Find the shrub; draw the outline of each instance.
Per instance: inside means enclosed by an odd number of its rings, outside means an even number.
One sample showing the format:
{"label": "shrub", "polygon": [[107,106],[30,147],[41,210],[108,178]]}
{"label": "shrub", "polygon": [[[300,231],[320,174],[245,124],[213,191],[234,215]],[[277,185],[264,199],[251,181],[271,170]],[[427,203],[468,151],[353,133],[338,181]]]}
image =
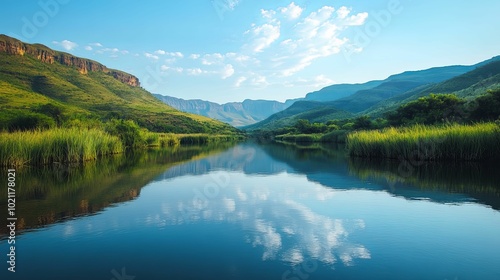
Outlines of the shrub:
{"label": "shrub", "polygon": [[47,129],[55,127],[56,123],[53,119],[43,114],[37,113],[23,112],[17,116],[10,120],[7,128],[10,132],[17,131],[24,131],[38,129]]}
{"label": "shrub", "polygon": [[142,137],[140,128],[134,121],[130,120],[119,120],[113,119],[106,124],[106,131],[112,135],[118,136],[121,140],[125,147],[133,147],[144,146],[146,143]]}

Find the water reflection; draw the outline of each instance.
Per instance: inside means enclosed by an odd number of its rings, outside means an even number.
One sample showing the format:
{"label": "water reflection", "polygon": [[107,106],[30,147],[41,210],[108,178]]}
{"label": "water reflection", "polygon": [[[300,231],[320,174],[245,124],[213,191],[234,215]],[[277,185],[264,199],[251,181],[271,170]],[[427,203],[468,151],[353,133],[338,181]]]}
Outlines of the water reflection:
{"label": "water reflection", "polygon": [[466,202],[476,202],[488,205],[495,209],[500,211],[500,173],[497,165],[490,163],[474,163],[470,162],[456,163],[437,162],[417,163],[382,160],[369,160],[361,158],[346,158],[343,146],[331,147],[326,147],[318,145],[308,148],[307,158],[304,160],[299,151],[304,149],[293,145],[285,145],[284,149],[276,148],[276,145],[267,145],[262,148],[276,160],[288,163],[295,172],[307,174],[309,179],[326,186],[338,189],[363,189],[387,192],[410,200],[421,199],[433,201],[439,203],[447,203],[458,204]]}
{"label": "water reflection", "polygon": [[[174,201],[167,201],[162,204],[160,215],[153,214],[146,219],[146,223],[155,225],[161,228],[171,225],[178,225],[203,222],[213,223],[218,222],[227,222],[236,224],[247,232],[246,241],[253,246],[262,248],[262,260],[278,260],[293,264],[300,264],[306,259],[314,259],[332,265],[340,260],[344,265],[351,265],[355,259],[366,259],[370,258],[369,250],[362,245],[349,240],[349,234],[365,227],[362,219],[351,220],[336,219],[330,215],[323,215],[314,210],[312,205],[327,205],[334,202],[335,194],[334,190],[309,182],[303,177],[291,177],[285,172],[269,178],[232,174],[228,181],[228,186],[222,186],[215,197],[200,197],[195,190],[191,192],[185,190],[192,188],[176,179],[162,182],[165,188],[162,192],[163,197],[175,197]],[[198,182],[209,182],[226,175],[222,172],[216,172],[197,179]]]}
{"label": "water reflection", "polygon": [[[229,147],[192,147],[185,149],[142,152],[81,167],[59,167],[50,171],[24,169],[19,172],[18,212],[28,229],[60,221],[64,222],[19,236],[23,267],[30,267],[15,275],[21,279],[31,279],[43,274],[46,279],[92,279],[111,278],[110,271],[124,267],[138,279],[409,279],[444,279],[453,275],[473,279],[498,279],[498,254],[499,213],[480,204],[490,205],[498,210],[498,175],[480,166],[421,165],[412,176],[401,176],[397,163],[349,160],[341,147],[328,147],[317,145],[302,147],[278,144],[261,145],[247,143]],[[6,240],[0,240],[0,246],[7,246]],[[58,265],[58,270],[53,270],[54,260]]]}
{"label": "water reflection", "polygon": [[350,173],[364,180],[371,180],[386,187],[393,194],[411,199],[428,199],[435,202],[446,203],[476,202],[491,206],[493,209],[500,210],[500,173],[497,166],[491,163],[476,163],[472,162],[452,163],[438,163],[432,162],[413,164],[406,162],[379,160],[369,160],[357,158],[349,158],[349,165]]}
{"label": "water reflection", "polygon": [[[90,162],[84,165],[57,165],[41,168],[23,168],[17,170],[16,185],[16,215],[18,219],[17,230],[21,231],[40,227],[75,217],[93,214],[113,204],[132,200],[140,195],[140,191],[143,187],[166,169],[180,163],[205,157],[222,151],[233,145],[229,143],[224,145],[198,147],[200,146],[180,147],[170,149],[148,150],[105,158],[95,162]],[[0,199],[0,205],[1,209],[7,209],[6,188],[2,188],[2,195]],[[7,230],[4,226],[0,230],[0,239],[6,236]]]}

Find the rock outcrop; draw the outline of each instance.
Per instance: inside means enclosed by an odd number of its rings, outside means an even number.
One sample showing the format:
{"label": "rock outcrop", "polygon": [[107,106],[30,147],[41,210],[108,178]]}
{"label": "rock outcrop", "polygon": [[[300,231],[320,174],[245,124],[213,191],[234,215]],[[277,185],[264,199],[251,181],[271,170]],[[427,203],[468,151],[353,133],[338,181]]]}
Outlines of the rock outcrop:
{"label": "rock outcrop", "polygon": [[28,55],[46,63],[52,64],[56,62],[66,66],[74,67],[82,74],[86,74],[89,72],[105,72],[121,82],[134,87],[139,87],[140,83],[138,78],[130,74],[118,70],[110,69],[103,65],[95,61],[74,56],[67,53],[55,51],[41,44],[30,44],[24,43],[16,39],[4,35],[0,35],[0,51],[8,54],[21,56]]}

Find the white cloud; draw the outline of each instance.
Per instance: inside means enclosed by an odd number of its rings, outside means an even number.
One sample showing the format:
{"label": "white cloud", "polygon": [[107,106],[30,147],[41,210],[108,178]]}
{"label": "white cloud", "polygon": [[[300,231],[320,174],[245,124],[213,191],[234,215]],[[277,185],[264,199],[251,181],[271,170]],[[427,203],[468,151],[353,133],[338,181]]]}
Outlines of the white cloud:
{"label": "white cloud", "polygon": [[277,76],[289,77],[311,65],[315,60],[331,56],[337,54],[341,51],[341,47],[348,43],[348,39],[341,36],[341,32],[351,26],[364,24],[368,14],[366,13],[360,13],[350,16],[351,10],[343,6],[336,12],[335,8],[330,6],[324,6],[316,11],[312,12],[299,21],[294,27],[294,32],[290,37],[281,41],[279,45],[279,55],[271,58]]}
{"label": "white cloud", "polygon": [[276,11],[272,10],[267,10],[261,9],[261,14],[264,19],[273,20],[276,14]]}
{"label": "white cloud", "polygon": [[65,50],[70,51],[79,46],[78,45],[78,44],[74,42],[72,42],[68,40],[64,40],[60,42],[56,41],[51,42],[56,45],[58,45],[65,49]]}
{"label": "white cloud", "polygon": [[203,72],[204,71],[199,68],[191,68],[193,69],[189,68],[191,69],[186,69],[186,71],[188,74],[189,75],[198,76],[196,75],[201,75]]}
{"label": "white cloud", "polygon": [[201,62],[203,65],[211,65],[222,64],[225,58],[225,56],[219,53],[215,53],[211,54],[207,54],[202,57]]}
{"label": "white cloud", "polygon": [[337,15],[339,19],[344,19],[350,14],[350,10],[347,7],[343,6],[337,10]]}
{"label": "white cloud", "polygon": [[86,45],[85,50],[90,51],[94,50],[93,49],[91,46],[87,46]]}
{"label": "white cloud", "polygon": [[257,75],[251,80],[251,84],[256,87],[265,87],[269,85],[269,83],[265,77],[261,75]]}
{"label": "white cloud", "polygon": [[161,65],[160,68],[161,71],[164,72],[170,72],[181,73],[185,70],[181,67],[171,67],[167,65]]}
{"label": "white cloud", "polygon": [[333,84],[335,81],[329,78],[322,74],[323,75],[318,75],[318,76],[314,78],[315,83],[314,86],[317,87],[322,87]]}
{"label": "white cloud", "polygon": [[[242,76],[240,77],[236,80],[236,82],[234,86],[237,88],[241,87],[241,86],[248,78]],[[241,197],[240,198],[241,200]]]}
{"label": "white cloud", "polygon": [[195,60],[201,57],[201,55],[199,54],[191,54],[189,57],[194,60]]}
{"label": "white cloud", "polygon": [[180,52],[170,52],[165,54],[167,54],[167,55],[178,58],[182,58],[185,56]]}
{"label": "white cloud", "polygon": [[144,54],[147,58],[155,59],[153,60],[158,60],[159,58],[158,56],[147,52]]}
{"label": "white cloud", "polygon": [[160,49],[160,50],[155,51],[154,54],[160,55],[164,55],[167,53],[165,51]]}
{"label": "white cloud", "polygon": [[102,47],[104,46],[100,43],[97,42],[95,43],[88,44],[91,46],[98,47]]}
{"label": "white cloud", "polygon": [[355,15],[354,15],[345,19],[343,23],[346,25],[351,26],[358,26],[363,25],[368,17],[368,13],[364,12],[366,13],[362,13]]}
{"label": "white cloud", "polygon": [[296,19],[300,17],[303,11],[304,10],[293,2],[291,4],[286,7],[281,8],[279,9],[281,13],[285,15],[288,19]]}
{"label": "white cloud", "polygon": [[225,79],[230,77],[234,75],[235,71],[233,66],[230,64],[226,64],[222,72],[222,79]]}
{"label": "white cloud", "polygon": [[249,48],[251,52],[256,53],[262,52],[262,51],[270,46],[274,42],[279,39],[280,35],[280,22],[273,23],[275,24],[270,23],[266,23],[262,25],[258,26],[254,26],[250,29],[244,32],[252,36],[250,44],[246,47]]}

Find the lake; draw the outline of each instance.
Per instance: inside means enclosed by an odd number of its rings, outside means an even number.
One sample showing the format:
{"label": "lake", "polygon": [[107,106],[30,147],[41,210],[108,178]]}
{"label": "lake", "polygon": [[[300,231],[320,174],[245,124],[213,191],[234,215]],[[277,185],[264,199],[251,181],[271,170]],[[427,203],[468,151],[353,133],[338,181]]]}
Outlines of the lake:
{"label": "lake", "polygon": [[[16,213],[19,228],[16,237],[16,273],[7,272],[7,229],[2,227],[0,247],[3,258],[2,279],[253,279],[500,279],[500,170],[496,164],[446,164],[394,161],[378,161],[346,158],[342,146],[299,146],[275,143],[259,144],[251,142],[205,147],[183,147],[167,150],[153,150],[118,156],[82,166],[53,166],[49,168],[25,168],[17,170]],[[7,209],[6,192],[3,187],[0,208]]]}

